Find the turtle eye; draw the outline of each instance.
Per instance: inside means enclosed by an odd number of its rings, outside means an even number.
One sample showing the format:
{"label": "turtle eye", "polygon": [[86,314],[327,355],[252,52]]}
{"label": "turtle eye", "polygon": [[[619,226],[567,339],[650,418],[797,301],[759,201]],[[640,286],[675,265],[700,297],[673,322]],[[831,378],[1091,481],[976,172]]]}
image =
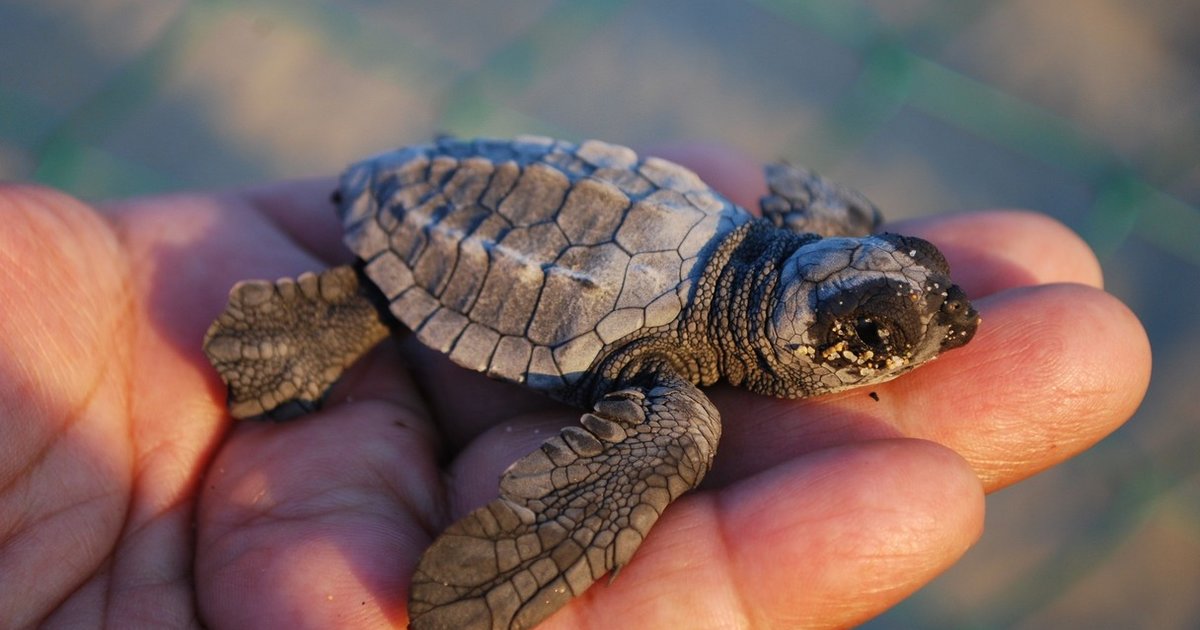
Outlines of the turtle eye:
{"label": "turtle eye", "polygon": [[871,317],[861,317],[856,320],[854,326],[855,334],[862,343],[873,348],[879,349],[886,343],[886,339],[890,336],[890,330]]}

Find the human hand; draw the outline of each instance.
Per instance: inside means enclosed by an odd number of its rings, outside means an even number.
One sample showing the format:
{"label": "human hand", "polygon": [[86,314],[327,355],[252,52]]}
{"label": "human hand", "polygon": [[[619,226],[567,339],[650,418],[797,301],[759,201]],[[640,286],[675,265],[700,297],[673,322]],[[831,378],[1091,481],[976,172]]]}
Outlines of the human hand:
{"label": "human hand", "polygon": [[[49,190],[0,186],[0,274],[4,298],[0,313],[0,617],[11,625],[87,623],[231,626],[380,626],[404,623],[408,580],[421,552],[443,526],[495,495],[498,473],[580,412],[464,370],[409,340],[383,345],[343,379],[322,411],[287,423],[228,423],[222,387],[200,353],[200,339],[236,279],[289,276],[346,261],[325,180],[216,195],[186,195],[123,201],[97,211]],[[885,610],[954,562],[981,531],[984,492],[1013,483],[1081,452],[1132,415],[1147,385],[1150,355],[1144,332],[1129,310],[1100,290],[1096,261],[1079,239],[1051,220],[1023,213],[977,213],[887,227],[936,242],[984,319],[974,341],[896,381],[861,390],[804,401],[773,400],[719,386],[710,392],[723,417],[724,434],[715,465],[701,489],[675,502],[613,584],[597,586],[546,621],[545,627],[674,627],[684,618],[694,627],[821,627],[849,625]],[[761,180],[758,167],[715,151],[672,154],[743,206],[754,207]]]}

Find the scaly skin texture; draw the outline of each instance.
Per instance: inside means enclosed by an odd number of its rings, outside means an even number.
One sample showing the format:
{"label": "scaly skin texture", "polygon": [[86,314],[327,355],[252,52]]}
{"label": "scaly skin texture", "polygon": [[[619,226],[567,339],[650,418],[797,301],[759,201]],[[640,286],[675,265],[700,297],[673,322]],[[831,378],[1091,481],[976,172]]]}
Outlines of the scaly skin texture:
{"label": "scaly skin texture", "polygon": [[[525,628],[540,622],[602,576],[626,564],[669,503],[699,484],[711,466],[720,432],[720,416],[696,386],[724,378],[759,393],[794,399],[891,379],[973,338],[979,317],[950,277],[944,257],[927,241],[894,235],[840,236],[867,231],[879,222],[873,207],[859,196],[800,170],[780,167],[767,171],[774,195],[763,200],[771,221],[755,219],[680,166],[592,140],[578,145],[532,137],[511,142],[445,140],[380,156],[350,167],[334,197],[346,226],[346,243],[361,260],[365,280],[382,294],[381,306],[429,346],[468,367],[595,411],[511,466],[501,480],[499,498],[453,525],[425,552],[412,580],[410,611],[414,628]],[[338,268],[316,277],[238,285],[227,311],[210,328],[204,347],[232,390],[232,412],[239,417],[267,411],[293,399],[309,404],[387,330],[381,319],[371,316],[375,301],[349,268]]]}
{"label": "scaly skin texture", "polygon": [[[235,280],[280,277],[348,262],[327,197],[331,179],[283,183],[232,192],[145,197],[95,206],[45,188],[0,183],[0,278],[5,291],[0,326],[0,618],[15,628],[38,627],[394,627],[406,623],[410,576],[433,534],[496,496],[492,478],[578,414],[529,390],[487,380],[426,349],[407,334],[385,342],[340,381],[321,410],[293,423],[229,423],[224,388],[197,346]],[[806,628],[850,627],[892,606],[954,563],[983,527],[983,492],[1008,486],[1081,453],[1127,420],[1146,389],[1150,350],[1136,316],[1100,288],[1099,266],[1085,244],[1062,225],[1032,212],[979,211],[891,227],[938,243],[987,322],[973,342],[895,382],[793,402],[722,387],[708,391],[724,416],[721,452],[701,488],[675,502],[616,581],[589,590],[542,623],[545,628]],[[669,153],[744,206],[763,194],[759,167],[725,151],[694,148]],[[1034,510],[1021,516],[1033,524],[1045,516]]]}
{"label": "scaly skin texture", "polygon": [[669,503],[698,484],[710,467],[720,433],[719,414],[704,395],[665,366],[647,371],[629,382],[633,387],[608,394],[581,421],[582,427],[570,427],[512,465],[500,480],[500,497],[449,527],[423,556],[413,578],[410,606],[413,629],[532,627],[605,575],[626,565]]}
{"label": "scaly skin texture", "polygon": [[230,391],[229,405],[231,416],[245,418],[279,411],[287,403],[294,403],[303,411],[312,411],[346,368],[390,333],[388,327],[352,268],[338,267],[319,274],[305,273],[296,280],[283,279],[275,283],[252,281],[240,283],[231,290],[229,305],[210,329],[203,342],[204,350]]}

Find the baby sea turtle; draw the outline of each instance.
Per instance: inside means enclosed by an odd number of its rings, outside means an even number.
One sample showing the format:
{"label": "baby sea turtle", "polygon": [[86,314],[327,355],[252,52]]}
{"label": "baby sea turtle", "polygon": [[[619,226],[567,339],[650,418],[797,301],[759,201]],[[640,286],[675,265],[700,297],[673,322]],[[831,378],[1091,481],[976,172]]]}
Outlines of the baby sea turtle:
{"label": "baby sea turtle", "polygon": [[409,609],[413,628],[530,628],[630,558],[669,503],[700,483],[712,461],[721,432],[718,412],[697,387],[723,379],[760,393],[783,397],[813,396],[891,379],[971,339],[980,319],[960,289],[950,282],[947,262],[932,244],[914,237],[873,233],[881,218],[867,199],[805,170],[782,164],[766,167],[771,194],[763,199],[761,220],[733,204],[681,166],[596,140],[576,144],[525,136],[512,141],[445,139],[380,155],[349,167],[333,197],[358,264],[284,280],[240,282],[204,339],[204,350],[229,388],[230,413],[239,418],[314,407],[345,368],[400,325],[460,365],[592,411],[507,469],[500,480],[499,497],[451,526],[425,552],[413,577]]}

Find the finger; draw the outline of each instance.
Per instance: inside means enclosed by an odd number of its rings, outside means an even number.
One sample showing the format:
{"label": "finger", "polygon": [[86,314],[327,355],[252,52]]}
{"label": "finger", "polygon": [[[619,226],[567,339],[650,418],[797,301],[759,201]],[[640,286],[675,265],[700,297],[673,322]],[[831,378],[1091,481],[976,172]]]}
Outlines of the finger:
{"label": "finger", "polygon": [[1119,301],[1102,291],[1079,285],[1049,285],[1007,291],[978,301],[983,322],[973,342],[890,382],[808,401],[784,401],[719,390],[712,395],[718,407],[734,411],[726,422],[721,454],[709,481],[723,484],[820,447],[882,437],[907,436],[931,439],[957,451],[970,462],[990,490],[1008,485],[1075,455],[1120,426],[1137,408],[1149,382],[1150,351],[1145,333],[1135,316]]}
{"label": "finger", "polygon": [[809,628],[849,626],[878,614],[920,587],[957,560],[981,533],[984,502],[978,480],[962,460],[948,450],[924,441],[893,440],[848,446],[815,453],[717,491],[686,497],[666,512],[634,558],[607,587],[599,584],[565,610],[547,620],[546,628],[607,627],[674,628],[685,618],[689,628],[765,627]]}
{"label": "finger", "polygon": [[1151,362],[1149,341],[1137,317],[1116,298],[1098,289],[1077,285],[1049,285],[1016,290],[1004,294],[984,311],[995,313],[994,321],[959,355],[960,366],[934,364],[909,389],[894,383],[896,423],[905,434],[935,440],[955,449],[975,467],[989,491],[1014,483],[1076,455],[1117,429],[1137,410],[1148,386]]}
{"label": "finger", "polygon": [[374,400],[347,404],[285,424],[250,423],[238,425],[206,477],[198,515],[196,569],[198,603],[204,620],[215,627],[392,627],[404,620],[407,583],[421,551],[429,544],[441,506],[439,473],[423,420],[402,407]]}

